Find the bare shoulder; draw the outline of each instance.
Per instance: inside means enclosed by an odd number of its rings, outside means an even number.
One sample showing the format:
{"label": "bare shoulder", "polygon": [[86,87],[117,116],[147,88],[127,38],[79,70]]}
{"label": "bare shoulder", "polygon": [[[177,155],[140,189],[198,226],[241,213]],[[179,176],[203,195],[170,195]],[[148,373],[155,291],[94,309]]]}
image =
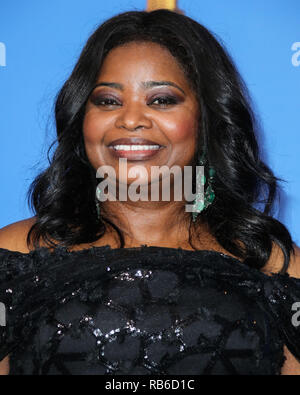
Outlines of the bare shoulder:
{"label": "bare shoulder", "polygon": [[0,362],[0,375],[8,375],[9,373],[9,357],[7,356],[1,361]]}
{"label": "bare shoulder", "polygon": [[[270,257],[263,271],[263,272],[267,273],[278,273],[282,269],[284,261],[284,255],[281,249],[277,244],[273,243],[273,246]],[[294,252],[291,252],[289,266],[287,272],[291,277],[300,278],[300,247],[293,243]]]}
{"label": "bare shoulder", "polygon": [[0,248],[3,248],[14,251],[18,251],[24,253],[28,253],[29,249],[27,245],[26,240],[28,233],[33,224],[35,223],[36,219],[35,217],[31,217],[26,219],[12,223],[0,229]]}
{"label": "bare shoulder", "polygon": [[296,245],[294,245],[294,248],[295,254],[292,254],[288,271],[289,275],[297,278],[300,278],[300,247]]}

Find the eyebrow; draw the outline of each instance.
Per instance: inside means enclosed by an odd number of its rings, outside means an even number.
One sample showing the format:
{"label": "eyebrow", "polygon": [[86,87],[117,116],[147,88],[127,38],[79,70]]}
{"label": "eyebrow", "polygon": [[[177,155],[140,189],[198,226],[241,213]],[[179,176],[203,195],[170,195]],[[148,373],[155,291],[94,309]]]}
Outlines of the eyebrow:
{"label": "eyebrow", "polygon": [[[176,84],[170,81],[149,81],[145,82],[142,82],[142,86],[146,89],[159,86],[172,86],[176,88],[182,92],[184,94],[185,94],[184,90],[181,88]],[[94,89],[99,86],[106,86],[114,88],[122,91],[124,90],[124,86],[123,85],[119,83],[109,82],[101,82],[97,84],[96,84],[94,88]]]}

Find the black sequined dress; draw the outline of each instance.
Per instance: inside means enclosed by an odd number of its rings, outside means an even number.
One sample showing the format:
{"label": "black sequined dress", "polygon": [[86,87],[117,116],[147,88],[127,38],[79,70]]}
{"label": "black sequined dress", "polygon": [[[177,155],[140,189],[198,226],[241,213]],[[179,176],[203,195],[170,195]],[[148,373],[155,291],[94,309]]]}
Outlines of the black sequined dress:
{"label": "black sequined dress", "polygon": [[292,320],[294,303],[300,301],[300,280],[286,275],[276,274],[269,276],[255,269],[250,268],[234,258],[215,251],[191,251],[172,248],[144,246],[124,249],[112,249],[106,246],[71,252],[59,246],[52,253],[46,248],[40,248],[27,254],[0,248],[0,302],[6,306],[6,326],[0,326],[0,360],[10,353],[10,375],[88,374],[93,375],[157,375],[220,374],[225,375],[250,374],[279,375],[284,361],[283,347],[285,344],[296,358],[300,360],[300,329],[296,319]]}

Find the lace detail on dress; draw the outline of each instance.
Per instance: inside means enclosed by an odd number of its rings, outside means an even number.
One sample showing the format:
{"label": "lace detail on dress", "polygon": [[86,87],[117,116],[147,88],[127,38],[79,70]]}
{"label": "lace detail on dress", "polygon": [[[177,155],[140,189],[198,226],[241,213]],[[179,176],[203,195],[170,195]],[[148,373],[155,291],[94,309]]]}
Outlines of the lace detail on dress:
{"label": "lace detail on dress", "polygon": [[160,374],[279,374],[284,361],[283,344],[287,345],[296,358],[300,356],[299,329],[291,324],[292,313],[291,308],[293,301],[300,301],[300,280],[281,275],[268,276],[224,254],[213,251],[192,251],[162,247],[140,247],[124,249],[112,249],[107,246],[69,252],[63,247],[57,247],[52,254],[47,248],[41,248],[26,254],[0,249],[0,301],[5,303],[7,311],[7,327],[0,327],[0,361],[5,355],[10,354],[11,374]]}

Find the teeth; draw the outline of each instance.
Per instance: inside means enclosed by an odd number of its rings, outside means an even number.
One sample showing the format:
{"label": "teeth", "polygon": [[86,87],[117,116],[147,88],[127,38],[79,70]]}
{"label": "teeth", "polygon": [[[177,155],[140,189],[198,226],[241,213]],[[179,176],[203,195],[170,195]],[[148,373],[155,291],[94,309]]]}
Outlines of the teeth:
{"label": "teeth", "polygon": [[116,145],[112,147],[116,150],[122,150],[126,151],[135,150],[156,150],[160,148],[160,146],[158,145]]}

